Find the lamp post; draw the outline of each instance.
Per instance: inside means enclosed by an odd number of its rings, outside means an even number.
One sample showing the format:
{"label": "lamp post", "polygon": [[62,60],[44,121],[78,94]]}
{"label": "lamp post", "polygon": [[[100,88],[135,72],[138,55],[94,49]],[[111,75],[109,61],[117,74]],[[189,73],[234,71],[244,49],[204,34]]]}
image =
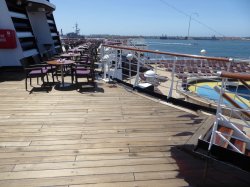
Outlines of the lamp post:
{"label": "lamp post", "polygon": [[192,17],[194,15],[196,15],[198,18],[199,14],[197,13],[191,13],[193,14],[189,15],[189,21],[188,30],[187,39],[189,39],[190,29]]}
{"label": "lamp post", "polygon": [[[205,56],[207,52],[206,51],[205,49],[202,49],[200,52],[201,55],[204,56]],[[201,68],[203,68],[203,59],[201,62]]]}
{"label": "lamp post", "polygon": [[133,58],[133,54],[129,53],[131,54],[127,54],[126,58],[128,59],[129,63],[129,72],[130,84],[131,82],[131,62]]}

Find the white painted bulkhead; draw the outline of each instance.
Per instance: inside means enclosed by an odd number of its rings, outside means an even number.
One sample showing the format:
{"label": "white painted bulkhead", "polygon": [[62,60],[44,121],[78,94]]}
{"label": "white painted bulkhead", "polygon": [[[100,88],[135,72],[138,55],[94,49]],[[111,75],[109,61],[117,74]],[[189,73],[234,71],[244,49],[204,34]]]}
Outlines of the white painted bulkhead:
{"label": "white painted bulkhead", "polygon": [[[49,23],[54,21],[47,19],[46,13],[55,11],[55,6],[47,1],[45,0],[23,0],[30,3],[26,6],[27,15],[22,13],[14,12],[9,11],[8,7],[6,3],[7,0],[0,0],[0,29],[9,29],[15,31],[16,35],[17,48],[13,49],[0,49],[0,67],[7,66],[21,66],[20,59],[38,54],[39,53],[42,55],[47,52],[55,52],[55,48],[54,44],[53,35],[58,36],[57,33],[51,33]],[[16,32],[14,24],[11,17],[24,19],[28,19],[31,25],[32,32],[26,31]],[[35,48],[28,50],[23,51],[22,47],[19,41],[19,38],[26,38],[28,37],[35,37],[38,50]]]}
{"label": "white painted bulkhead", "polygon": [[[0,67],[3,66],[20,66],[20,62],[19,61],[22,57],[23,59],[23,52],[19,41],[17,36],[16,35],[17,47],[18,48],[12,49],[0,49]],[[6,4],[5,0],[0,0],[0,29],[8,29],[15,30],[11,17],[11,15]]]}

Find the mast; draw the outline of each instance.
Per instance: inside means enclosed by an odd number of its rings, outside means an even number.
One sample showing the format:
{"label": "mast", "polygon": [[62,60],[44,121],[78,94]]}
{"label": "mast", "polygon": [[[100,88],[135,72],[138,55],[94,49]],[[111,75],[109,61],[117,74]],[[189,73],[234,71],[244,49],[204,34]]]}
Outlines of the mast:
{"label": "mast", "polygon": [[75,27],[75,34],[78,35],[79,35],[80,31],[79,27],[78,29],[78,24],[76,22],[74,29]]}

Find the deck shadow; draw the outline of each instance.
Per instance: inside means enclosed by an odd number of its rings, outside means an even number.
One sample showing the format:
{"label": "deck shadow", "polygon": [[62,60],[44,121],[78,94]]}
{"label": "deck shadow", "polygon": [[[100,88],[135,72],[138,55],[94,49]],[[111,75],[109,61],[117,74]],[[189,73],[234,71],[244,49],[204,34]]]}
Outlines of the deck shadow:
{"label": "deck shadow", "polygon": [[32,89],[28,92],[31,94],[35,92],[44,92],[48,93],[52,91],[53,85],[52,85],[48,83],[45,83],[39,87],[32,87]]}
{"label": "deck shadow", "polygon": [[188,125],[192,125],[199,124],[204,120],[198,116],[191,114],[186,114],[184,115],[179,115],[178,118],[190,118],[190,121],[193,121],[190,123],[185,123]]}
{"label": "deck shadow", "polygon": [[21,81],[25,79],[25,73],[21,71],[12,71],[0,70],[0,82],[15,81]]}
{"label": "deck shadow", "polygon": [[77,89],[76,85],[67,83],[66,82],[64,88],[63,86],[62,88],[60,83],[56,83],[58,84],[55,84],[54,89],[58,91],[72,91]]}
{"label": "deck shadow", "polygon": [[236,168],[211,159],[200,157],[194,154],[190,154],[183,150],[183,146],[176,146],[172,147],[170,151],[173,159],[175,160],[178,167],[178,171],[179,173],[177,177],[185,180],[190,186],[203,187],[208,187],[213,186],[217,187],[226,186],[231,187],[240,186],[244,187],[250,186],[250,174],[246,173],[241,170]]}
{"label": "deck shadow", "polygon": [[172,136],[190,136],[194,134],[193,132],[186,131],[184,132],[178,133]]}
{"label": "deck shadow", "polygon": [[85,83],[80,83],[82,84],[78,84],[76,89],[77,89],[78,92],[82,94],[91,93],[104,93],[104,89],[100,87],[99,87],[97,83],[94,83],[94,86],[93,84]]}

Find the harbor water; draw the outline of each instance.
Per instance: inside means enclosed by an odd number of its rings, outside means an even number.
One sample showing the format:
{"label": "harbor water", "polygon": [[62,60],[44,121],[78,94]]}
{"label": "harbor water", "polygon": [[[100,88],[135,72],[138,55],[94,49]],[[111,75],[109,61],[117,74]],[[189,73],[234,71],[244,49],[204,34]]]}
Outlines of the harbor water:
{"label": "harbor water", "polygon": [[224,57],[235,58],[250,59],[250,41],[238,40],[174,40],[154,39],[145,39],[146,44],[148,45],[148,49],[152,50],[156,50],[168,52],[181,53],[189,54],[200,55],[200,50],[205,49],[207,53],[206,54],[207,56]]}

